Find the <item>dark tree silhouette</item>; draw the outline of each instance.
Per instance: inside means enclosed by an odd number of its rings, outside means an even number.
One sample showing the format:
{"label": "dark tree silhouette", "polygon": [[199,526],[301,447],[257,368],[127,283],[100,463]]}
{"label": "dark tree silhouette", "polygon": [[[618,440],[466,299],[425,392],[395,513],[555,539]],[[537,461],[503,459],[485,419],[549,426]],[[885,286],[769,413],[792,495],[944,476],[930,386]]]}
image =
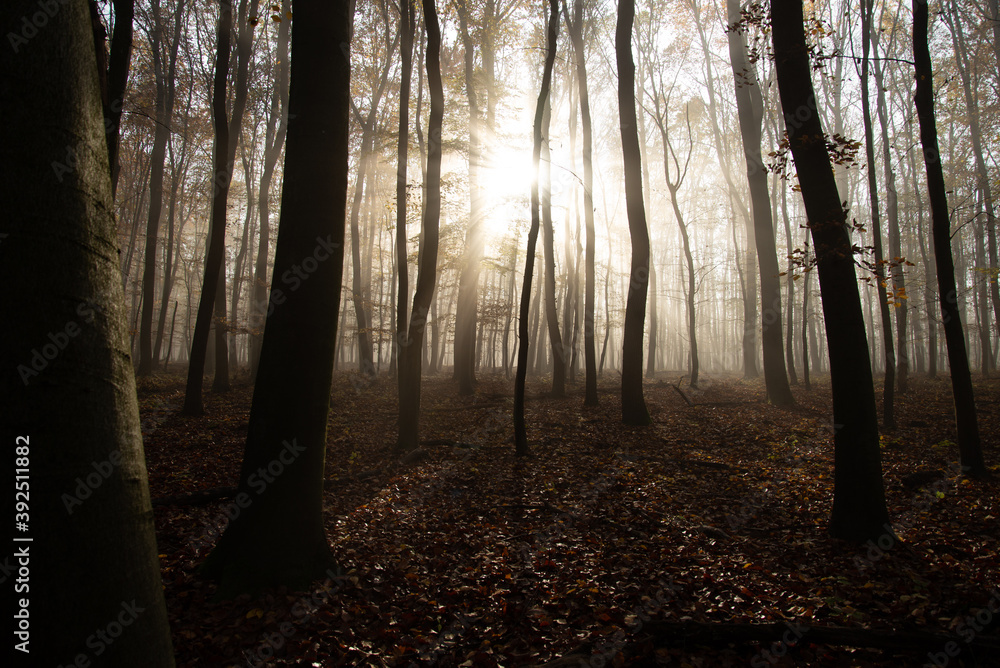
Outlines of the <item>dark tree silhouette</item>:
{"label": "dark tree silhouette", "polygon": [[973,390],[958,302],[954,263],[951,247],[951,232],[946,189],[939,153],[934,104],[932,63],[927,40],[928,20],[928,8],[925,0],[912,0],[914,19],[913,38],[916,84],[915,100],[928,184],[939,295],[953,390],[961,465],[968,475],[976,477],[990,477],[983,457]]}
{"label": "dark tree silhouette", "polygon": [[635,94],[635,68],[631,48],[631,39],[635,13],[634,0],[621,0],[619,4],[616,31],[615,46],[618,71],[618,95],[620,128],[624,165],[626,204],[632,249],[631,266],[623,336],[622,381],[622,419],[625,424],[645,425],[651,422],[643,395],[642,380],[642,346],[648,284],[650,247],[642,189],[641,156],[638,139]]}
{"label": "dark tree silhouette", "polygon": [[524,414],[525,383],[529,358],[529,321],[530,301],[537,240],[540,223],[540,164],[543,141],[548,140],[543,135],[543,119],[550,92],[557,45],[559,14],[558,0],[549,0],[549,10],[547,26],[547,49],[539,95],[537,100],[533,126],[533,170],[534,176],[531,189],[531,220],[520,303],[518,337],[518,363],[516,372],[513,415],[515,438],[515,452],[519,455],[527,455],[529,451]]}
{"label": "dark tree silhouette", "polygon": [[343,45],[349,43],[349,0],[331,2],[298,4],[293,24],[289,116],[281,209],[274,267],[277,276],[299,267],[307,276],[294,288],[272,286],[270,301],[276,306],[267,318],[236,502],[241,509],[201,568],[204,575],[220,581],[219,595],[224,598],[274,585],[302,587],[327,573],[332,563],[322,519],[323,479],[337,321],[340,306],[346,213],[350,63]]}
{"label": "dark tree silhouette", "polygon": [[[444,97],[440,61],[441,37],[434,0],[423,0],[424,18],[427,33],[426,62],[428,85],[431,103],[428,125],[426,192],[418,274],[406,341],[400,341],[399,358],[399,427],[396,451],[405,452],[416,448],[418,444],[422,354],[426,326],[431,300],[435,289],[441,198],[442,125],[444,109]],[[405,256],[399,268],[401,274],[406,272]]]}
{"label": "dark tree silhouette", "polygon": [[773,50],[782,108],[785,116],[786,128],[816,254],[830,362],[834,420],[835,470],[834,500],[829,532],[836,538],[862,542],[886,534],[889,521],[883,487],[877,418],[871,367],[851,242],[817,107],[804,31],[802,0],[771,0]]}

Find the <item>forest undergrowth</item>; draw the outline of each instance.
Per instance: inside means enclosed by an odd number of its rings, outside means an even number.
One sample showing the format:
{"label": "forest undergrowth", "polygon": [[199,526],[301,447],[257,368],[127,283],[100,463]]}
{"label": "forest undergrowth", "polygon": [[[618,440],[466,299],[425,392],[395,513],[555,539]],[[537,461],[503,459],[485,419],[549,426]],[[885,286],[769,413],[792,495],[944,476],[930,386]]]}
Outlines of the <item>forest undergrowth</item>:
{"label": "forest undergrowth", "polygon": [[[248,382],[206,398],[206,417],[179,416],[184,391],[181,374],[140,379],[139,398],[164,585],[178,666],[534,666],[571,654],[567,665],[784,666],[930,666],[935,657],[951,665],[1000,665],[1000,655],[979,649],[951,658],[945,649],[875,649],[796,642],[802,625],[848,627],[883,632],[951,633],[964,651],[997,632],[1000,603],[998,486],[960,477],[949,378],[911,378],[911,391],[897,398],[898,429],[881,437],[884,479],[894,531],[863,547],[832,540],[825,531],[833,494],[833,455],[829,381],[793,388],[798,406],[781,410],[763,402],[763,381],[708,376],[696,391],[663,374],[645,386],[652,427],[621,426],[617,375],[605,375],[598,408],[582,407],[582,385],[560,400],[549,397],[543,381],[528,382],[527,421],[532,457],[513,456],[511,415],[512,383],[500,377],[482,376],[475,397],[458,397],[450,377],[429,377],[423,382],[422,449],[402,462],[390,453],[395,440],[396,384],[386,376],[367,383],[355,374],[338,372],[334,380],[327,451],[326,527],[341,577],[316,583],[310,592],[276,591],[213,603],[214,586],[195,572],[236,507],[230,497],[203,503],[178,502],[180,496],[237,485],[252,392]],[[695,644],[661,637],[668,622],[783,623],[785,642]],[[998,379],[976,378],[977,401],[988,466],[999,475]]]}

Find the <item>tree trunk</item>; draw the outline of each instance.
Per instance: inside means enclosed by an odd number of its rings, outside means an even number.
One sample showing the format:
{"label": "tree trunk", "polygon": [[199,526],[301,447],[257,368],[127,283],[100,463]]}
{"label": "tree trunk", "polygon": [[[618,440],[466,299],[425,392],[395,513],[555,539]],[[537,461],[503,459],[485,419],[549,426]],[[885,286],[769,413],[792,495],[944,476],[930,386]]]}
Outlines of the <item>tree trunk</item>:
{"label": "tree trunk", "polygon": [[[0,106],[0,158],[7,167],[0,191],[6,206],[0,275],[6,290],[0,390],[5,405],[0,424],[20,491],[31,487],[30,518],[25,508],[29,492],[17,491],[19,531],[11,548],[24,576],[29,559],[34,578],[30,583],[30,632],[14,630],[12,644],[36,665],[53,666],[93,649],[103,665],[169,667],[175,665],[159,567],[128,334],[98,75],[93,63],[94,41],[87,2],[62,3],[27,47],[14,41],[0,56],[5,99],[18,101]],[[17,1],[0,5],[0,23],[14,27],[40,8],[36,2]],[[116,618],[129,627],[111,642],[100,642],[93,633]],[[18,610],[28,614],[27,592]]]}
{"label": "tree trunk", "polygon": [[771,0],[773,46],[779,90],[793,157],[817,257],[829,353],[834,415],[835,475],[834,498],[830,527],[832,537],[863,542],[891,532],[883,488],[875,397],[851,242],[846,225],[846,219],[828,154],[811,79],[811,67],[805,39],[802,0]]}
{"label": "tree trunk", "polygon": [[747,60],[744,34],[737,28],[741,17],[739,0],[727,0],[729,28],[728,42],[735,83],[735,92],[750,191],[755,242],[760,272],[761,298],[763,306],[762,327],[763,364],[767,397],[770,402],[779,406],[789,406],[795,403],[788,382],[782,335],[782,312],[779,270],[771,205],[768,194],[766,170],[761,155],[761,125],[763,117],[763,103],[755,69]]}
{"label": "tree trunk", "polygon": [[583,35],[583,5],[585,0],[574,0],[574,20],[567,21],[568,31],[573,44],[580,103],[583,147],[582,153],[584,176],[584,191],[583,195],[586,242],[585,263],[584,347],[586,372],[584,406],[598,406],[597,381],[597,366],[595,340],[595,239],[593,185],[593,135]]}
{"label": "tree trunk", "polygon": [[120,124],[124,103],[124,96],[127,87],[133,43],[134,0],[112,0],[114,15],[114,25],[111,42],[107,76],[108,91],[104,113],[104,122],[109,160],[109,168],[112,186],[112,199],[116,196],[117,185],[120,172],[119,154],[120,136]]}
{"label": "tree trunk", "polygon": [[[949,20],[956,56],[956,64],[962,81],[973,151],[977,181],[977,188],[982,192],[987,220],[986,226],[991,266],[995,268],[998,264],[996,237],[996,218],[992,194],[992,188],[984,154],[977,88],[973,87],[971,80],[971,69],[964,37],[962,33],[957,6],[953,0],[951,4],[952,20]],[[1000,332],[1000,283],[995,276],[990,279],[990,294],[995,321]],[[1000,27],[995,18],[991,19],[995,40],[1000,39]],[[991,15],[996,16],[996,0],[989,0]],[[1000,57],[1000,43],[995,41],[994,46]],[[944,11],[946,19],[950,16]]]}
{"label": "tree trunk", "polygon": [[868,86],[870,62],[869,54],[870,50],[873,13],[872,0],[861,0],[863,53],[861,78],[862,108],[867,164],[867,178],[869,195],[874,253],[874,271],[882,329],[883,351],[885,363],[883,390],[883,425],[886,430],[892,430],[896,428],[894,412],[895,368],[896,362],[891,319],[886,291],[888,284],[884,267],[889,263],[884,257],[877,183],[874,143]]}
{"label": "tree trunk", "polygon": [[341,46],[349,41],[348,1],[297,5],[292,38],[292,65],[287,141],[281,213],[275,259],[275,274],[280,275],[312,257],[316,270],[293,291],[272,286],[272,296],[280,306],[269,315],[259,365],[237,500],[247,501],[201,568],[203,575],[219,581],[218,597],[225,598],[279,584],[302,590],[317,578],[332,575],[332,560],[323,525],[322,508],[326,435],[341,288],[346,201],[350,82],[350,63]]}
{"label": "tree trunk", "polygon": [[[403,0],[400,4],[401,55],[402,67],[400,86],[397,155],[395,267],[397,279],[394,332],[395,336],[392,350],[393,360],[402,355],[401,347],[406,340],[407,320],[407,304],[409,296],[407,249],[407,171],[409,132],[409,107],[412,70],[413,43],[415,32],[415,8],[412,0]],[[402,371],[396,374],[400,398],[404,389]]]}
{"label": "tree trunk", "polygon": [[554,234],[551,207],[551,176],[548,140],[552,103],[548,102],[542,121],[543,150],[543,159],[540,198],[544,261],[544,294],[546,322],[553,362],[552,387],[552,397],[565,397],[566,360],[568,356],[560,333],[555,295],[555,279]]}
{"label": "tree trunk", "polygon": [[883,168],[886,184],[886,193],[889,249],[892,258],[890,263],[894,298],[893,302],[896,313],[896,344],[895,348],[896,360],[896,388],[901,395],[908,391],[909,359],[907,346],[908,298],[906,293],[903,255],[898,210],[898,201],[889,134],[889,123],[881,61],[877,56],[878,40],[879,31],[869,31],[876,57],[873,62],[873,70],[875,77],[877,111],[880,123],[883,152]]}
{"label": "tree trunk", "polygon": [[[259,233],[251,301],[250,332],[250,359],[251,377],[255,379],[263,337],[265,321],[269,307],[267,300],[268,288],[267,271],[270,237],[270,194],[275,167],[283,147],[287,130],[288,116],[288,50],[290,21],[284,18],[278,27],[277,74],[271,96],[270,111],[265,132],[264,162],[258,194]],[[291,0],[282,0],[282,16],[286,17],[291,11]]]}
{"label": "tree trunk", "polygon": [[229,153],[229,130],[226,109],[226,87],[229,68],[232,21],[232,11],[231,0],[219,0],[220,12],[217,30],[215,73],[212,104],[215,133],[215,146],[213,154],[213,184],[211,219],[202,286],[190,356],[187,382],[183,412],[188,415],[201,415],[204,411],[202,397],[204,368],[213,311],[216,303],[216,293],[224,262],[227,195],[232,172],[231,165],[227,160]]}
{"label": "tree trunk", "polygon": [[518,362],[515,380],[513,415],[515,443],[515,452],[519,457],[529,454],[524,413],[525,405],[525,383],[528,363],[530,299],[535,260],[535,255],[540,219],[540,202],[539,187],[542,144],[548,138],[543,136],[543,118],[549,98],[552,76],[556,54],[558,30],[558,0],[550,0],[547,25],[547,47],[542,79],[534,117],[533,130],[533,163],[534,177],[531,190],[531,225],[529,229],[525,267],[519,310],[519,329]]}
{"label": "tree trunk", "polygon": [[163,185],[167,143],[169,139],[175,96],[176,63],[180,40],[180,33],[185,13],[185,0],[180,0],[175,8],[173,31],[166,46],[168,50],[166,63],[162,62],[163,30],[159,1],[153,0],[151,11],[153,24],[149,33],[156,88],[156,118],[153,147],[150,159],[151,171],[149,188],[150,198],[146,235],[143,284],[143,304],[140,326],[140,356],[138,368],[138,376],[146,376],[152,373],[154,363],[152,333],[153,314],[155,305],[156,259],[160,220],[162,215]]}
{"label": "tree trunk", "polygon": [[[441,38],[434,0],[422,0],[427,34],[426,63],[430,103],[428,134],[428,144],[426,205],[424,209],[418,274],[406,340],[400,341],[399,354],[399,425],[396,452],[406,452],[416,449],[419,443],[419,426],[422,352],[428,312],[434,293],[436,278],[441,196],[442,122],[444,110],[444,99],[440,60]],[[403,51],[407,52],[407,31],[413,28],[404,28]],[[405,253],[399,273],[406,273]],[[411,21],[413,14],[410,7],[409,16],[406,21]]]}
{"label": "tree trunk", "polygon": [[479,276],[483,252],[483,236],[482,223],[483,209],[479,181],[479,173],[481,156],[480,119],[479,105],[474,82],[474,59],[475,51],[469,27],[471,17],[468,0],[460,0],[457,4],[460,30],[464,53],[464,70],[467,101],[469,108],[469,166],[468,171],[470,198],[470,210],[460,277],[455,329],[455,376],[459,383],[459,395],[469,395],[474,392],[476,359],[476,338]]}
{"label": "tree trunk", "polygon": [[634,0],[620,0],[617,19],[615,45],[618,74],[618,94],[620,129],[624,166],[626,204],[632,250],[631,268],[626,307],[623,340],[622,381],[622,421],[632,425],[649,425],[651,421],[643,396],[642,379],[642,349],[649,267],[649,237],[643,200],[640,150],[638,142],[635,94],[635,69],[631,48],[632,31],[635,13]]}
{"label": "tree trunk", "polygon": [[913,0],[914,25],[913,40],[916,80],[915,104],[920,125],[920,136],[923,149],[932,217],[934,246],[940,301],[950,367],[961,463],[964,471],[970,476],[979,477],[990,476],[983,459],[974,396],[957,296],[954,263],[951,250],[951,232],[945,183],[939,155],[934,107],[932,69],[927,37],[928,23],[928,8],[925,1]]}

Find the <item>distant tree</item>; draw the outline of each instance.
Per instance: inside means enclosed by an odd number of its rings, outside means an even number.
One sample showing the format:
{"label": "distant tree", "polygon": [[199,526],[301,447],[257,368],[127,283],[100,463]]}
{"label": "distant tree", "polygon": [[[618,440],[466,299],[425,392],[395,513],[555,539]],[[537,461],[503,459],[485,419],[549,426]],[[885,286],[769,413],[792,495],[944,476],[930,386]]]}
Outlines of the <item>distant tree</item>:
{"label": "distant tree", "polygon": [[[140,327],[140,356],[137,373],[141,376],[150,375],[154,366],[152,329],[155,297],[157,246],[163,206],[163,186],[167,144],[169,138],[176,94],[176,68],[181,32],[185,17],[186,0],[179,0],[173,8],[172,26],[164,21],[159,0],[153,0],[149,12],[149,24],[145,28],[153,63],[156,88],[156,114],[153,146],[150,159],[151,172],[149,189],[150,197],[146,235],[143,282],[143,300]],[[171,28],[170,33],[165,35],[167,26]]]}
{"label": "distant tree", "polygon": [[[418,274],[406,340],[399,340],[399,424],[396,451],[405,452],[415,449],[418,444],[422,354],[427,320],[436,281],[441,193],[442,126],[444,110],[444,97],[440,64],[441,36],[434,0],[423,0],[424,20],[427,33],[426,61],[428,85],[431,100],[428,127],[426,190]],[[407,272],[405,253],[398,271],[401,276]]]}
{"label": "distant tree", "polygon": [[520,301],[518,341],[518,363],[516,371],[513,416],[515,439],[515,451],[517,455],[525,455],[529,453],[524,412],[526,374],[529,360],[529,323],[530,299],[535,261],[535,254],[540,221],[540,165],[543,142],[548,140],[543,134],[543,118],[549,97],[556,53],[559,16],[558,0],[549,0],[546,52],[542,79],[533,122],[533,177],[531,191],[531,225],[529,229],[525,267]]}
{"label": "distant tree", "polygon": [[961,464],[968,476],[989,477],[983,457],[973,389],[957,295],[954,262],[952,254],[950,220],[946,189],[939,151],[934,104],[932,63],[928,45],[928,9],[926,0],[913,0],[913,47],[916,81],[915,104],[920,127],[920,137],[923,150],[932,218],[934,247],[940,302],[950,368]]}
{"label": "distant tree", "polygon": [[567,30],[573,44],[580,104],[583,143],[582,152],[584,175],[583,193],[586,241],[585,262],[584,347],[585,351],[585,405],[594,406],[598,404],[597,383],[597,369],[595,339],[595,236],[593,186],[593,133],[584,41],[583,16],[584,0],[574,0],[572,19],[570,19],[566,0],[564,0],[564,11],[566,15]]}
{"label": "distant tree", "polygon": [[[19,587],[15,597],[29,600],[30,638],[12,637],[14,646],[21,642],[32,666],[80,665],[78,656],[102,665],[170,667],[174,662],[158,559],[130,350],[98,74],[92,64],[95,45],[88,4],[82,0],[62,3],[26,43],[8,44],[0,56],[0,83],[7,101],[0,108],[0,158],[7,167],[0,191],[8,210],[0,227],[0,278],[6,286],[0,391],[5,403],[0,422],[10,466],[18,468],[16,521],[26,524],[13,544],[15,570],[20,553],[22,570],[30,561],[30,590]],[[0,22],[6,34],[20,36],[26,17],[42,15],[37,2],[18,0],[0,5]],[[120,634],[107,643],[94,633],[120,619]],[[8,576],[12,592],[17,570]]]}
{"label": "distant tree", "polygon": [[264,161],[258,194],[259,230],[258,244],[251,297],[250,367],[252,376],[256,376],[267,308],[267,265],[270,241],[270,197],[275,168],[283,148],[287,131],[288,85],[289,70],[288,57],[289,30],[290,22],[287,17],[291,10],[291,0],[282,0],[282,20],[279,24],[276,57],[276,74],[271,93],[270,106],[265,132]]}
{"label": "distant tree", "polygon": [[882,238],[879,196],[878,192],[869,85],[871,37],[874,10],[871,0],[861,0],[862,37],[863,51],[861,70],[862,113],[864,128],[868,186],[874,254],[874,271],[882,328],[885,371],[883,382],[883,425],[888,431],[896,428],[894,406],[896,365],[891,316],[886,293],[887,281],[885,268],[889,262],[885,260]]}
{"label": "distant tree", "polygon": [[565,397],[566,369],[569,349],[564,343],[559,329],[555,290],[555,270],[554,237],[551,196],[551,158],[549,154],[549,127],[551,115],[551,101],[543,116],[543,165],[540,188],[541,221],[543,238],[544,274],[543,287],[546,324],[552,355],[552,397]]}
{"label": "distant tree", "polygon": [[[407,215],[408,211],[407,184],[408,151],[410,138],[409,131],[409,111],[413,61],[413,44],[416,28],[416,14],[413,0],[402,0],[399,4],[401,43],[401,67],[399,101],[397,153],[396,208],[396,255],[397,301],[395,306],[396,319],[394,324],[395,342],[391,360],[395,363],[397,351],[407,338],[407,304],[409,296],[407,257]],[[403,389],[401,374],[397,374],[398,387],[401,393]]]}
{"label": "distant tree", "polygon": [[781,105],[785,115],[787,133],[816,255],[827,338],[832,386],[835,458],[834,500],[829,530],[832,537],[863,542],[884,535],[889,521],[883,488],[878,427],[871,367],[851,242],[846,225],[846,216],[837,187],[811,79],[811,64],[805,38],[802,0],[771,0],[772,40]]}
{"label": "distant tree", "polygon": [[220,10],[217,32],[215,72],[213,84],[212,111],[215,140],[213,163],[211,218],[200,300],[191,350],[183,412],[189,415],[203,414],[202,389],[207,346],[215,312],[215,373],[212,388],[217,391],[229,390],[229,375],[226,332],[225,269],[225,237],[228,197],[233,171],[233,166],[247,100],[248,74],[253,29],[248,16],[256,16],[259,0],[240,0],[237,45],[237,72],[231,114],[228,107],[227,90],[233,21],[231,0],[219,0]]}
{"label": "distant tree", "polygon": [[741,14],[739,0],[727,0],[729,29],[728,34],[729,50],[734,77],[736,99],[751,200],[754,234],[760,271],[761,299],[765,310],[762,320],[763,365],[768,400],[776,405],[787,406],[794,403],[788,381],[782,337],[782,312],[779,271],[771,203],[768,195],[766,169],[761,154],[761,129],[764,107],[756,70],[747,57],[745,39],[739,24]]}
{"label": "distant tree", "polygon": [[620,128],[624,165],[626,204],[632,248],[631,269],[629,279],[623,338],[622,381],[622,419],[626,424],[645,425],[651,422],[643,396],[642,379],[642,346],[649,270],[650,244],[642,193],[642,178],[641,157],[638,138],[635,93],[635,68],[631,48],[631,42],[635,12],[634,0],[619,0],[615,45],[618,73],[618,96]]}
{"label": "distant tree", "polygon": [[281,212],[273,272],[278,276],[297,267],[316,267],[292,290],[272,285],[270,302],[276,306],[267,318],[236,502],[242,507],[202,566],[203,575],[218,580],[221,598],[272,586],[304,587],[327,572],[332,563],[322,517],[324,467],[333,364],[341,290],[347,190],[348,120],[350,96],[350,63],[341,46],[349,43],[349,0],[296,5],[293,23],[289,112]]}
{"label": "distant tree", "polygon": [[[685,298],[687,317],[689,348],[689,385],[697,389],[700,364],[698,350],[696,312],[696,279],[693,255],[687,223],[680,208],[678,194],[680,188],[688,173],[694,146],[689,115],[689,108],[685,104],[685,123],[687,134],[688,151],[682,166],[670,138],[669,118],[668,116],[670,93],[657,90],[657,86],[653,84],[654,117],[660,132],[663,145],[663,155],[664,177],[675,219],[679,227],[686,266],[687,284],[685,290]],[[671,164],[673,164],[673,177],[671,173]]]}
{"label": "distant tree", "polygon": [[464,57],[465,90],[469,113],[469,165],[468,170],[470,206],[464,253],[461,266],[455,328],[455,363],[454,374],[459,383],[459,394],[468,395],[474,392],[475,379],[478,306],[478,288],[484,241],[482,225],[483,213],[483,197],[480,185],[480,166],[483,148],[479,99],[475,83],[475,48],[471,30],[472,16],[468,0],[456,0]]}

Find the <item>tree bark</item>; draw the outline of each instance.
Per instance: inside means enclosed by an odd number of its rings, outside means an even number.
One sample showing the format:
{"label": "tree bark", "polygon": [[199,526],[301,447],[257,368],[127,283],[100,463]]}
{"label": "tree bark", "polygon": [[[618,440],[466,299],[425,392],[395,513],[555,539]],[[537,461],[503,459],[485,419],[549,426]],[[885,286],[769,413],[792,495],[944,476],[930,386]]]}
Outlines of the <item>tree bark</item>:
{"label": "tree bark", "polygon": [[298,4],[292,32],[291,75],[288,128],[281,211],[274,267],[278,276],[298,265],[314,264],[316,269],[293,290],[271,286],[276,308],[268,315],[237,498],[242,493],[249,502],[229,526],[201,568],[203,575],[219,581],[218,597],[225,598],[279,584],[301,590],[320,577],[335,575],[322,517],[324,466],[333,363],[341,290],[348,165],[348,117],[350,94],[350,62],[341,46],[349,42],[349,1]]}
{"label": "tree bark", "polygon": [[829,530],[833,537],[859,542],[877,538],[891,532],[883,488],[875,398],[863,316],[854,267],[854,259],[844,211],[827,150],[811,78],[811,68],[804,32],[802,0],[771,0],[771,13],[773,24],[772,36],[779,91],[792,153],[816,254],[827,336],[833,397],[835,464],[834,500]]}
{"label": "tree bark", "polygon": [[634,425],[648,425],[651,421],[643,396],[642,379],[642,349],[649,267],[649,237],[643,200],[640,150],[638,140],[635,95],[635,68],[631,48],[632,31],[635,14],[634,0],[620,0],[617,19],[615,45],[618,74],[618,96],[620,128],[624,165],[626,204],[632,250],[631,265],[623,337],[622,382],[622,419],[624,423]]}
{"label": "tree bark", "polygon": [[[0,252],[0,278],[7,287],[4,309],[7,322],[0,351],[0,393],[5,398],[0,428],[19,482],[30,479],[30,510],[14,518],[25,523],[10,549],[39,576],[30,582],[30,642],[14,633],[14,646],[23,641],[32,665],[58,665],[82,654],[96,661],[95,647],[100,647],[102,665],[172,667],[174,662],[158,559],[128,334],[102,104],[93,56],[95,48],[88,3],[77,0],[62,4],[30,41],[0,53],[1,84],[8,102],[0,106],[0,158],[8,168],[0,186],[0,195],[8,208]],[[14,28],[39,8],[37,2],[17,1],[0,5],[0,24]],[[98,644],[93,632],[118,618],[132,622],[112,643]],[[85,480],[100,478],[100,488],[86,485]],[[19,491],[17,502],[27,502],[28,491]]]}
{"label": "tree bark", "polygon": [[939,294],[951,375],[961,464],[967,475],[978,477],[990,476],[983,458],[973,390],[957,294],[954,263],[951,248],[951,233],[947,197],[938,144],[933,92],[932,67],[927,38],[928,22],[928,9],[926,0],[912,0],[914,19],[913,40],[916,80],[915,104],[920,125],[920,135],[928,183]]}

